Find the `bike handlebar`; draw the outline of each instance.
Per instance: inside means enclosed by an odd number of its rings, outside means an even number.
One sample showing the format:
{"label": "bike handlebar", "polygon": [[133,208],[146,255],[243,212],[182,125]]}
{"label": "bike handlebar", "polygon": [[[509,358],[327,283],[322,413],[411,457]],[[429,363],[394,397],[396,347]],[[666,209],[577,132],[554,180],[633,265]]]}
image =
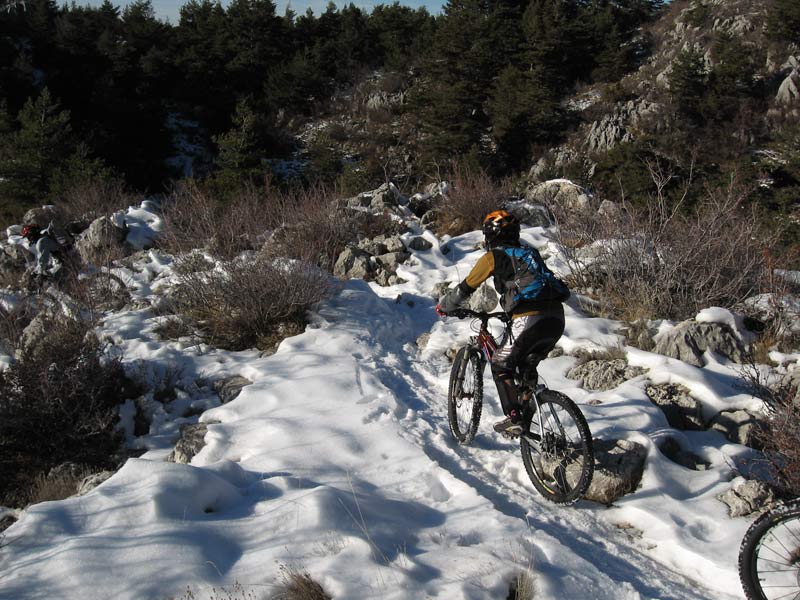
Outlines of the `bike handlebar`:
{"label": "bike handlebar", "polygon": [[465,318],[470,317],[479,319],[482,321],[487,321],[492,318],[495,318],[505,323],[511,320],[511,316],[504,312],[496,312],[490,313],[474,311],[466,308],[460,308],[447,313],[447,316],[450,316],[458,318]]}

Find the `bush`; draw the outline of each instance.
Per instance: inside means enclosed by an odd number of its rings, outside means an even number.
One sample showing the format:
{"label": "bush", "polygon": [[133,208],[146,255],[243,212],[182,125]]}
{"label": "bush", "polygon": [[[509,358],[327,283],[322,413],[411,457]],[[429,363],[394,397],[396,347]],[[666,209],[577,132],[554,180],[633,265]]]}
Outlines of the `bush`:
{"label": "bush", "polygon": [[110,360],[104,355],[102,343],[90,332],[88,323],[62,317],[48,318],[43,325],[44,335],[34,342],[22,345],[18,360],[0,375],[0,505],[24,504],[29,498],[30,488],[37,476],[64,462],[73,462],[91,467],[108,468],[113,461],[112,455],[120,448],[120,439],[115,431],[118,403],[124,398],[128,383],[118,360]]}
{"label": "bush", "polygon": [[119,210],[138,205],[140,196],[128,192],[119,180],[88,180],[77,183],[70,187],[63,193],[61,206],[68,221],[81,221],[87,224],[100,217],[109,215]]}
{"label": "bush", "polygon": [[800,407],[794,401],[798,393],[797,384],[782,386],[778,389],[769,390],[766,399],[772,410],[769,419],[756,434],[757,440],[761,443],[773,477],[783,491],[794,497],[800,496]]}
{"label": "bush", "polygon": [[194,321],[200,334],[206,342],[219,347],[235,350],[256,347],[262,349],[270,348],[283,338],[299,332],[305,322],[305,313],[311,306],[325,298],[331,289],[331,283],[328,275],[307,263],[270,258],[265,255],[247,255],[224,262],[212,271],[183,273],[179,277],[174,296],[176,309]]}
{"label": "bush", "polygon": [[454,236],[473,231],[480,226],[484,218],[488,213],[503,207],[507,197],[507,190],[504,185],[498,185],[485,171],[456,165],[452,175],[452,189],[440,202],[437,207],[440,211],[439,222],[439,232]]}
{"label": "bush", "polygon": [[694,212],[682,214],[680,202],[673,205],[660,196],[652,197],[642,209],[624,203],[617,214],[599,218],[595,213],[572,214],[555,206],[563,238],[584,246],[594,244],[590,260],[580,251],[573,252],[571,284],[578,288],[599,290],[603,313],[631,321],[641,318],[659,318],[682,319],[693,317],[700,309],[710,306],[733,307],[742,300],[769,287],[769,268],[766,251],[775,243],[776,233],[763,231],[761,214],[754,205],[747,209],[748,192],[732,182],[727,188],[711,191]]}

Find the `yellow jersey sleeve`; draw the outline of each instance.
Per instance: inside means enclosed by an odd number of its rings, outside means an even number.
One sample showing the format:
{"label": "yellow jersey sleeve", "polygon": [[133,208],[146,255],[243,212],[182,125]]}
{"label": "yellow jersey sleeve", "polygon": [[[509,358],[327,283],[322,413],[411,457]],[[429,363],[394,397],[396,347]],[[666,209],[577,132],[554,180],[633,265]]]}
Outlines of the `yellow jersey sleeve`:
{"label": "yellow jersey sleeve", "polygon": [[477,262],[463,282],[473,291],[478,288],[481,284],[493,274],[495,267],[494,253],[490,251],[483,255]]}

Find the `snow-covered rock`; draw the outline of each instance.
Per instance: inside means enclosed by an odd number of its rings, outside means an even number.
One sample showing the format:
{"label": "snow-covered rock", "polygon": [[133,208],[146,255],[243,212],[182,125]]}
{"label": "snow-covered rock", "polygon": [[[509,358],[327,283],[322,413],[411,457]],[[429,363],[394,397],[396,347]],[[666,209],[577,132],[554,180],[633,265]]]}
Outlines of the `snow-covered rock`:
{"label": "snow-covered rock", "polygon": [[762,482],[755,480],[745,480],[741,478],[737,478],[730,489],[717,497],[722,502],[727,505],[729,516],[732,518],[750,515],[756,511],[761,512],[769,509],[775,502],[774,494],[770,488]]}
{"label": "snow-covered rock", "polygon": [[623,359],[594,359],[576,366],[568,371],[567,377],[581,381],[582,386],[589,390],[606,391],[617,387],[626,381],[634,378],[646,372],[646,370],[640,367],[631,366]]}
{"label": "snow-covered rock", "polygon": [[659,333],[655,338],[655,352],[681,360],[695,366],[702,367],[705,363],[703,356],[705,352],[710,351],[738,363],[743,363],[746,359],[746,349],[742,341],[726,323],[712,322],[700,322],[689,320],[680,323],[668,331]]}
{"label": "snow-covered rock", "polygon": [[649,399],[663,411],[670,426],[682,430],[701,430],[705,428],[701,403],[690,395],[690,391],[684,386],[677,384],[666,384],[658,386],[648,385],[645,390]]}
{"label": "snow-covered rock", "polygon": [[646,449],[639,443],[625,439],[617,440],[610,440],[594,439],[595,468],[593,478],[585,499],[603,504],[610,505],[624,495],[635,491],[639,485],[644,470],[647,453]]}

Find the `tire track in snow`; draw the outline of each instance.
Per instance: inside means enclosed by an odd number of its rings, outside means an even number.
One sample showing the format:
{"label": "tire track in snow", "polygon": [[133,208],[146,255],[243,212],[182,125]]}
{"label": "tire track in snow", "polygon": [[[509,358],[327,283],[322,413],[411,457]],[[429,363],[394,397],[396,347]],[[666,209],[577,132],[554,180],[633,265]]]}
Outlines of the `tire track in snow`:
{"label": "tire track in snow", "polygon": [[[677,600],[700,599],[718,599],[727,597],[719,591],[706,589],[702,582],[687,582],[686,576],[675,572],[649,553],[630,542],[613,525],[578,506],[564,508],[548,503],[540,497],[527,480],[518,447],[511,444],[488,444],[483,448],[457,446],[450,436],[446,414],[446,373],[435,373],[424,363],[411,359],[405,354],[394,353],[383,348],[379,340],[372,340],[378,347],[375,357],[375,375],[394,394],[396,402],[404,408],[395,412],[402,437],[418,446],[429,458],[488,501],[500,512],[521,521],[521,533],[531,526],[547,534],[616,583],[630,586],[643,597]],[[487,465],[496,461],[496,451],[508,452],[507,461],[518,461],[510,470],[520,470],[527,486],[489,472]],[[479,441],[486,441],[486,433],[479,430]]]}

